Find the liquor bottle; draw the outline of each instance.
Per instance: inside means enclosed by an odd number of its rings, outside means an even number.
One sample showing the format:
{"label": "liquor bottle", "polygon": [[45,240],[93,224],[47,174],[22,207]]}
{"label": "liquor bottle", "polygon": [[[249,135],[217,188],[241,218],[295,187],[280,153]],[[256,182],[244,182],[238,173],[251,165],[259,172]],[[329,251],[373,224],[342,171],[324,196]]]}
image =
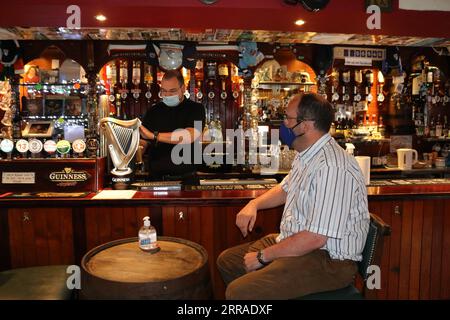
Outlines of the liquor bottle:
{"label": "liquor bottle", "polygon": [[329,132],[330,135],[333,136],[336,134],[336,126],[334,120],[331,124]]}
{"label": "liquor bottle", "polygon": [[349,121],[350,121],[346,116],[345,120],[344,118],[343,129],[344,136],[347,140],[350,136],[350,130]]}
{"label": "liquor bottle", "polygon": [[430,126],[428,124],[428,122],[427,122],[424,129],[424,136],[428,138],[429,136],[430,138]]}
{"label": "liquor bottle", "polygon": [[447,119],[447,115],[444,115],[444,121],[443,130],[443,134],[444,138],[447,138],[449,135],[449,129]]}
{"label": "liquor bottle", "polygon": [[372,114],[372,119],[371,123],[372,131],[376,132],[378,128],[377,129],[376,114]]}
{"label": "liquor bottle", "polygon": [[335,130],[335,134],[338,136],[342,134],[341,122],[341,118],[339,118],[338,117],[336,126]]}
{"label": "liquor bottle", "polygon": [[441,125],[440,119],[440,115],[439,113],[437,120],[435,130],[436,137],[439,138],[442,136],[443,132],[442,123]]}
{"label": "liquor bottle", "polygon": [[436,129],[434,121],[434,118],[431,119],[430,128],[430,137],[432,138],[436,137]]}
{"label": "liquor bottle", "polygon": [[383,123],[383,119],[381,115],[379,118],[378,129],[378,131],[382,139],[383,138],[385,137],[385,127]]}

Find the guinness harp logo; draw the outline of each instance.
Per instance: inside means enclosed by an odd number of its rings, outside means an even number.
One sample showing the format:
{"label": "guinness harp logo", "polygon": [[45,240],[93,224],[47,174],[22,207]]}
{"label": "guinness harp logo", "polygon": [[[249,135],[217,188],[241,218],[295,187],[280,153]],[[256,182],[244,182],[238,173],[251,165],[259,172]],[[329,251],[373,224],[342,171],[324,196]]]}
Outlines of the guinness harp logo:
{"label": "guinness harp logo", "polygon": [[51,172],[49,176],[50,180],[53,182],[81,182],[85,181],[89,179],[89,175],[87,172],[83,171],[74,171],[71,167],[67,167],[62,170],[63,171],[57,172]]}

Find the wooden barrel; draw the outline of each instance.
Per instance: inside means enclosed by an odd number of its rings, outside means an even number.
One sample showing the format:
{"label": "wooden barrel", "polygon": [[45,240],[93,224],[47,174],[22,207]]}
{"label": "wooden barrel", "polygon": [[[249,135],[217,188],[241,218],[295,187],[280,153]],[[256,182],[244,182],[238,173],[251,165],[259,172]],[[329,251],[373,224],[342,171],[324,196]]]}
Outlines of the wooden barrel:
{"label": "wooden barrel", "polygon": [[130,238],[113,241],[99,246],[86,253],[82,260],[81,288],[80,299],[212,299],[212,290],[208,265],[208,258],[206,250],[200,245],[187,240],[170,237],[158,237],[158,241],[161,251],[152,254],[139,249],[137,238]]}

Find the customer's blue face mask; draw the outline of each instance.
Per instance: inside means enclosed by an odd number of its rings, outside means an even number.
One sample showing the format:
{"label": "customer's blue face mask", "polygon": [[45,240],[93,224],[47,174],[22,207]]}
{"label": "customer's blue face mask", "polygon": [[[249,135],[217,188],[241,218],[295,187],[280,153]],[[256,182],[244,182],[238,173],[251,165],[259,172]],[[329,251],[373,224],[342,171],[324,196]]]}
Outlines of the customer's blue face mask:
{"label": "customer's blue face mask", "polygon": [[180,104],[180,99],[178,95],[173,95],[171,96],[164,96],[162,97],[163,103],[170,107],[174,107]]}
{"label": "customer's blue face mask", "polygon": [[280,129],[280,136],[282,143],[286,144],[289,148],[291,148],[293,143],[296,138],[304,135],[304,133],[297,135],[294,133],[293,129],[301,123],[304,121],[299,121],[294,127],[290,128],[285,125],[284,122],[281,124]]}

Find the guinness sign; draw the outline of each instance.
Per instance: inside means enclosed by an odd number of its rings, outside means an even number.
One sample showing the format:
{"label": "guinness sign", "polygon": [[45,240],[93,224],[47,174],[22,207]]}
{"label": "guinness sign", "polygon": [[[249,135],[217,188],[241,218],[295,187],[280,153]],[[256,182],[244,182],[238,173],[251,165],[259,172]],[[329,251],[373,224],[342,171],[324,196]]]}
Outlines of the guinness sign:
{"label": "guinness sign", "polygon": [[49,175],[50,180],[53,182],[83,182],[89,179],[89,174],[85,171],[75,171],[71,168],[67,167],[62,171],[58,172],[51,172]]}

